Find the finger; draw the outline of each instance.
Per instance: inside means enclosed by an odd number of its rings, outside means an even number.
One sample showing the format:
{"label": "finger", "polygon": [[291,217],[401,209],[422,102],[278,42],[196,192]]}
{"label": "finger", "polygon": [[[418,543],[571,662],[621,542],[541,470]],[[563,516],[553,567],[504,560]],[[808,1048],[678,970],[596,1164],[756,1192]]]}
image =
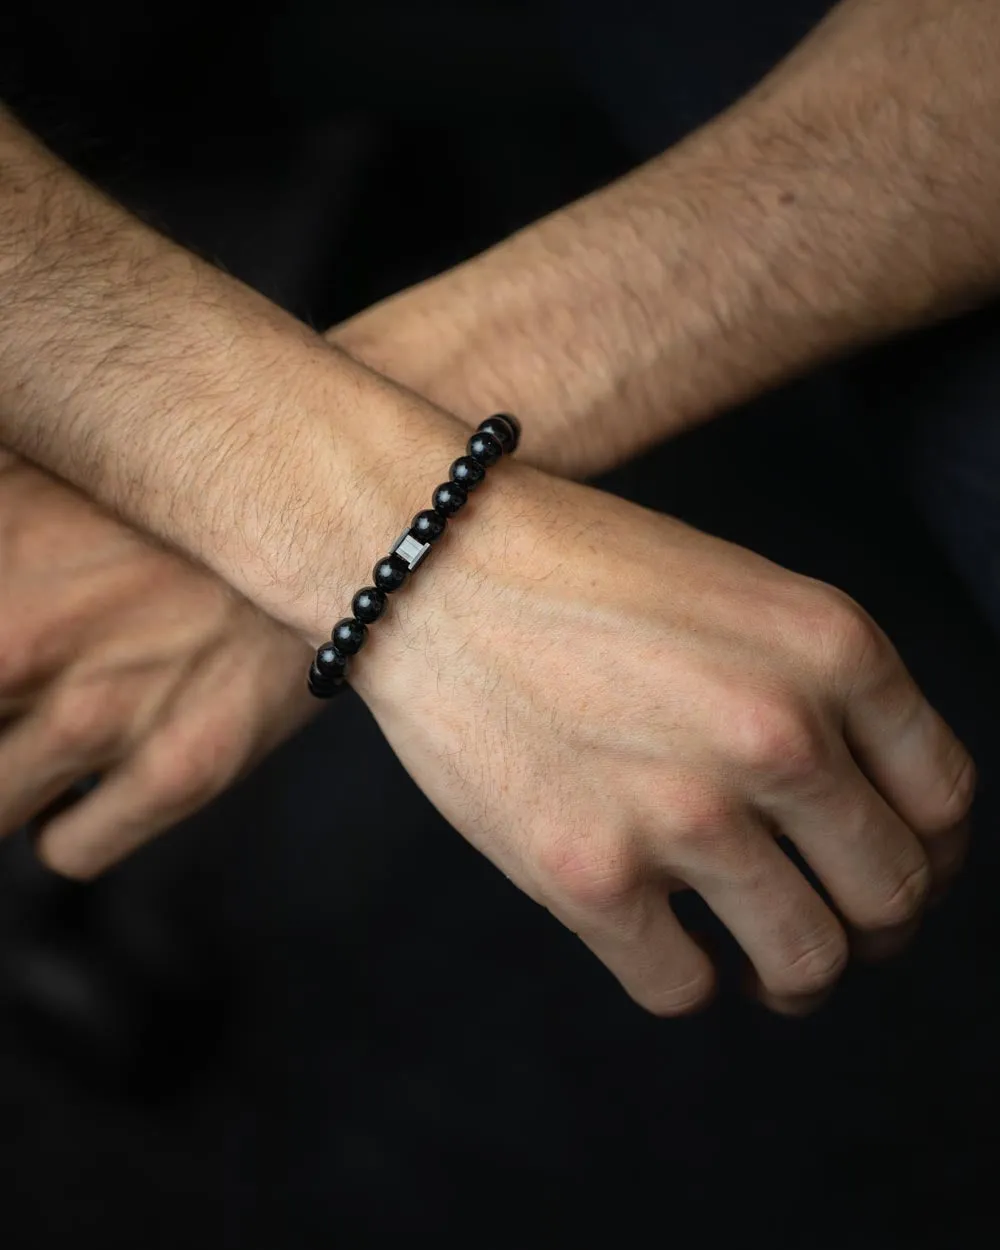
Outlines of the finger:
{"label": "finger", "polygon": [[634,882],[616,882],[612,874],[595,873],[584,882],[577,877],[563,882],[554,903],[551,896],[545,902],[554,915],[570,928],[612,972],[635,1001],[658,1016],[677,1016],[695,1011],[709,1002],[715,986],[715,972],[707,955],[683,929],[671,909],[661,881],[655,876]]}
{"label": "finger", "polygon": [[845,737],[861,768],[899,816],[927,845],[928,854],[938,875],[953,872],[961,861],[965,840],[962,825],[969,812],[976,785],[975,769],[971,757],[938,713],[928,703],[887,639],[879,635],[879,644],[868,651],[874,658],[859,666],[846,706]]}
{"label": "finger", "polygon": [[792,841],[823,884],[843,918],[860,932],[880,935],[870,948],[887,954],[903,943],[925,906],[933,882],[930,862],[921,842],[861,772],[843,744],[807,785],[788,788],[762,802],[762,810]]}
{"label": "finger", "polygon": [[161,833],[174,826],[206,801],[208,796],[200,794],[181,799],[175,794],[167,794],[151,778],[146,759],[140,754],[101,778],[100,784],[71,808],[59,814],[40,831],[35,844],[36,855],[52,870],[70,878],[88,880],[100,874]]}
{"label": "finger", "polygon": [[782,1015],[800,1017],[814,1013],[827,1003],[835,993],[836,982],[829,988],[811,995],[803,995],[792,998],[772,994],[760,979],[752,965],[747,964],[744,979],[744,989],[747,994],[768,1009]]}
{"label": "finger", "polygon": [[776,842],[766,824],[748,814],[739,826],[713,831],[710,844],[688,846],[679,861],[675,847],[669,867],[697,891],[732,934],[753,965],[761,986],[761,995],[771,1008],[790,1014],[799,1014],[825,997],[843,972],[848,956],[848,939],[838,919]]}
{"label": "finger", "polygon": [[80,758],[72,752],[63,751],[53,737],[49,720],[40,710],[8,725],[0,736],[0,837],[7,835],[23,825],[52,802],[71,785],[93,771],[93,761]]}

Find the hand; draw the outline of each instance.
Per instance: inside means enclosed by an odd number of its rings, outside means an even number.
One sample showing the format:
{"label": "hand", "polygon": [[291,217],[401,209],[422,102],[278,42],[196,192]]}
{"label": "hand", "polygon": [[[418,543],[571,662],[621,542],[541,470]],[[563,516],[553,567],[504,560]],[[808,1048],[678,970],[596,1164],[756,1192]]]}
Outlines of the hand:
{"label": "hand", "polygon": [[33,818],[75,782],[98,772],[103,778],[96,790],[45,826],[38,843],[39,854],[53,869],[74,877],[90,877],[208,801],[305,720],[313,707],[303,683],[309,656],[302,642],[189,562],[142,539],[60,482],[0,451],[0,836]]}
{"label": "hand", "polygon": [[[419,783],[455,825],[580,933],[642,1003],[664,1013],[698,1005],[711,987],[711,966],[673,919],[662,886],[668,876],[698,889],[746,948],[774,1002],[785,1005],[826,986],[842,967],[847,940],[839,920],[773,844],[772,831],[785,832],[812,863],[848,924],[881,932],[916,916],[930,882],[956,867],[973,772],[963,751],[918,695],[884,638],[840,597],[657,516],[511,465],[442,546],[434,578],[423,572],[351,676]],[[430,491],[459,444],[452,419],[324,347],[303,327],[114,209],[0,118],[0,144],[12,173],[0,202],[0,266],[8,316],[0,322],[2,440],[139,526],[176,543],[269,613],[318,642],[346,605],[347,586],[392,537],[421,480]],[[165,794],[193,788],[207,798],[218,761],[227,780],[261,739],[260,724],[289,687],[263,640],[230,642],[250,613],[206,579],[174,616],[155,597],[166,576],[121,576],[117,560],[87,580],[45,647],[26,648],[49,609],[35,584],[36,608],[0,616],[1,629],[24,631],[0,648],[23,717],[6,733],[0,770],[16,791],[11,821],[106,756],[112,775],[73,817],[80,845],[93,844],[96,825],[80,827],[103,801],[100,828],[140,825],[120,817],[128,796],[156,793],[161,827]],[[687,345],[726,382],[705,410],[740,397],[760,361],[758,304],[737,299],[750,332],[721,335],[740,367],[716,370],[717,323]],[[617,401],[619,359],[604,298],[587,301],[601,351],[591,371],[577,352],[580,299],[555,308],[575,375],[613,379],[605,393]],[[781,300],[766,334],[786,372],[788,328],[812,329],[779,268]],[[648,404],[699,373],[666,356],[641,373]],[[30,700],[46,671],[72,673],[92,645],[91,680]],[[42,852],[66,871],[84,871],[60,823],[52,826]],[[740,219],[729,237],[756,244],[743,276],[755,290],[760,271],[759,240]],[[599,268],[592,293],[626,290],[612,266]],[[800,236],[777,221],[776,236],[798,267]],[[594,259],[625,255],[603,229]],[[182,691],[192,694],[194,731],[181,728]],[[658,216],[663,202],[640,181],[638,198]],[[592,403],[594,439],[615,428]],[[664,433],[643,421],[632,451]],[[240,726],[248,727],[239,760],[225,749]],[[670,279],[641,253],[630,268]],[[48,537],[52,560],[66,540],[66,525]],[[549,443],[576,455],[572,429]],[[858,289],[890,289],[880,271]],[[155,698],[159,675],[177,696]],[[47,716],[65,741],[54,753]],[[678,303],[698,308],[698,290]]]}
{"label": "hand", "polygon": [[[666,1016],[700,1006],[713,990],[713,966],[671,913],[668,891],[677,882],[697,890],[732,932],[756,968],[764,999],[780,1010],[801,1010],[830,987],[844,969],[852,929],[876,946],[891,947],[918,917],[930,890],[946,883],[961,863],[975,774],[965,751],[919,692],[888,640],[858,606],[840,592],[629,503],[513,465],[503,466],[453,526],[432,559],[400,596],[355,666],[355,681],[411,775],[451,822],[529,894],[577,933],[642,1005]],[[790,838],[830,893],[828,905],[777,844],[780,834]]]}

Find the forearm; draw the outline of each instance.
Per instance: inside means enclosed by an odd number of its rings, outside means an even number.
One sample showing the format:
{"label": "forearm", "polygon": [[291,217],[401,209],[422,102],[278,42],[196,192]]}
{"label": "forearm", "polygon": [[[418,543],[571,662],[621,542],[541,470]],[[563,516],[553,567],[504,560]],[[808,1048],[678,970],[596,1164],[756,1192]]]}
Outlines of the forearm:
{"label": "forearm", "polygon": [[524,231],[480,258],[351,322],[337,335],[348,348],[455,411],[471,414],[480,403],[512,403],[526,416],[525,453],[548,467],[577,474],[599,470],[836,354],[976,303],[1000,286],[1000,8],[987,0],[847,0],[769,79],[728,113],[627,178]]}
{"label": "forearm", "polygon": [[0,117],[0,443],[65,478],[128,520],[158,535],[203,562],[273,613],[317,639],[406,518],[462,445],[454,421],[325,346],[321,339],[250,290],[149,230],[57,162],[9,119]]}

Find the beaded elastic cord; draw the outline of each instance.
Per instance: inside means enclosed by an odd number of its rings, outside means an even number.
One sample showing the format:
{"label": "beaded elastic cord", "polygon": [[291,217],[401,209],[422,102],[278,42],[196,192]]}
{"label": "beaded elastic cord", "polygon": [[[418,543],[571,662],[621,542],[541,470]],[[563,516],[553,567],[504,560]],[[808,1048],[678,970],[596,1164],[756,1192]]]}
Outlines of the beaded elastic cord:
{"label": "beaded elastic cord", "polygon": [[344,690],[350,659],[364,646],[368,627],[382,616],[387,606],[389,595],[400,589],[445,531],[447,523],[467,502],[469,493],[484,481],[488,469],[504,455],[515,452],[520,438],[520,424],[514,416],[499,414],[482,421],[468,441],[465,455],[454,461],[450,468],[448,481],[438,486],[432,494],[432,508],[417,513],[410,526],[397,540],[388,554],[377,562],[373,571],[373,585],[362,587],[352,599],[352,615],[339,620],[333,628],[330,641],[319,648],[310,668],[308,682],[311,693],[318,698],[330,698]]}

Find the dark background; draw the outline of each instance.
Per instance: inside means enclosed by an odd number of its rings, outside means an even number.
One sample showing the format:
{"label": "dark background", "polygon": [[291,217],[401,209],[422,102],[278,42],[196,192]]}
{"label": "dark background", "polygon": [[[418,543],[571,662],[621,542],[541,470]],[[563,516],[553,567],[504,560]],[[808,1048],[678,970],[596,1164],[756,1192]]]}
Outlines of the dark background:
{"label": "dark background", "polygon": [[[830,1006],[806,1022],[775,1019],[740,998],[733,984],[704,1016],[672,1023],[645,1017],[580,946],[445,827],[396,763],[361,704],[350,695],[211,808],[96,884],[74,887],[46,875],[17,838],[0,849],[0,1241],[12,1250],[51,1250],[86,1237],[110,1250],[304,1250],[395,1245],[413,1236],[476,1249],[688,1243],[711,1249],[762,1242],[780,1250],[879,1250],[995,1244],[998,1230],[989,1161],[999,1142],[1000,912],[995,899],[1000,655],[988,618],[997,598],[996,480],[983,471],[998,446],[996,316],[990,312],[824,372],[676,442],[608,479],[607,486],[848,589],[888,630],[925,689],[977,755],[983,779],[972,868],[905,958],[883,968],[853,968]],[[714,113],[747,87],[829,7],[821,3],[701,4],[248,4],[237,13],[184,0],[168,8],[65,5],[0,17],[0,93],[71,160],[148,218],[320,327],[445,266],[626,169]]]}

